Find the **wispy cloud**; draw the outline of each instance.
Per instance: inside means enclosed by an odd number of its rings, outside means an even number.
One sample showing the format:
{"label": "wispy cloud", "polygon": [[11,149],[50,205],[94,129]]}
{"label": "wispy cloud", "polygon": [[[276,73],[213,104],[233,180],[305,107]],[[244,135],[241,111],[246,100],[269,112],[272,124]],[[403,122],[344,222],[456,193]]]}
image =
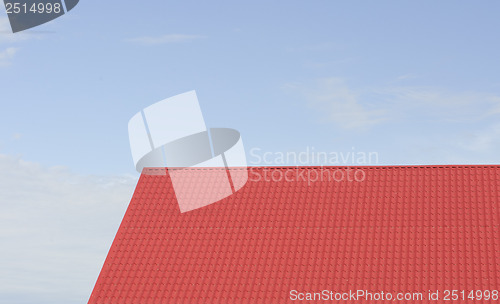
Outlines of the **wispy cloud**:
{"label": "wispy cloud", "polygon": [[26,41],[32,39],[40,39],[44,36],[41,33],[29,32],[12,33],[8,17],[0,17],[0,67],[4,67],[10,65],[12,62],[12,60],[20,48],[16,46],[21,42]]}
{"label": "wispy cloud", "polygon": [[18,48],[10,47],[0,52],[0,67],[4,67],[10,65],[11,63],[11,61],[18,51]]}
{"label": "wispy cloud", "polygon": [[19,32],[14,34],[11,29],[9,21],[7,17],[0,17],[0,44],[7,44],[11,45],[15,43],[32,39],[42,39],[45,34],[41,32],[27,31]]}
{"label": "wispy cloud", "polygon": [[413,79],[417,78],[417,75],[413,73],[407,73],[409,74],[404,74],[397,77],[396,80],[399,81]]}
{"label": "wispy cloud", "polygon": [[189,42],[201,39],[206,38],[206,36],[197,35],[179,34],[167,34],[169,35],[153,36],[148,36],[132,38],[125,40],[129,42],[145,45],[156,45],[165,44],[178,43]]}
{"label": "wispy cloud", "polygon": [[9,43],[21,40],[27,36],[21,34],[20,32],[21,35],[17,35],[12,33],[12,29],[11,29],[8,17],[0,17],[0,43],[4,43],[7,42]]}
{"label": "wispy cloud", "polygon": [[14,133],[12,136],[13,139],[15,140],[19,140],[24,136],[20,133]]}
{"label": "wispy cloud", "polygon": [[471,151],[477,153],[486,153],[490,151],[497,151],[500,146],[500,124],[497,123],[480,130],[475,130],[462,135],[456,142],[459,147],[465,150]]}
{"label": "wispy cloud", "polygon": [[299,91],[306,99],[310,107],[317,109],[321,112],[325,121],[332,122],[341,127],[347,129],[365,128],[383,122],[386,118],[384,109],[378,108],[372,104],[361,101],[358,93],[349,88],[342,79],[336,78],[328,78],[315,81],[312,85],[289,85],[288,87]]}
{"label": "wispy cloud", "polygon": [[481,92],[454,92],[440,88],[432,87],[404,86],[392,86],[394,87],[377,88],[372,91],[385,101],[384,106],[390,107],[395,115],[412,116],[418,116],[428,120],[437,120],[453,122],[465,122],[478,121],[500,113],[500,96]]}
{"label": "wispy cloud", "polygon": [[0,303],[82,303],[87,300],[109,247],[131,196],[136,182],[135,177],[122,176],[106,177],[76,175],[64,168],[58,167],[48,168],[10,156],[0,155],[0,236],[2,248],[0,254]]}
{"label": "wispy cloud", "polygon": [[480,92],[466,91],[456,92],[437,87],[407,86],[395,85],[357,88],[348,86],[342,78],[324,78],[305,84],[291,84],[287,85],[288,90],[292,89],[301,94],[311,108],[315,109],[321,114],[324,121],[330,122],[347,129],[365,128],[384,123],[406,120],[411,121],[466,123],[484,121],[500,115],[500,96],[495,94]]}
{"label": "wispy cloud", "polygon": [[416,158],[412,163],[472,163],[498,163],[498,151],[500,147],[500,125],[498,121],[500,113],[500,96],[494,93],[470,91],[455,91],[438,87],[427,86],[391,85],[372,87],[349,87],[343,79],[335,78],[327,78],[304,84],[287,85],[287,88],[299,93],[310,108],[314,109],[323,120],[346,129],[364,129],[378,127],[389,137],[401,145],[394,148],[402,154],[393,154],[395,158],[401,157],[403,163]]}
{"label": "wispy cloud", "polygon": [[331,42],[325,42],[321,43],[311,44],[306,45],[287,47],[286,50],[290,52],[322,52],[336,50],[344,48],[344,46],[340,44]]}

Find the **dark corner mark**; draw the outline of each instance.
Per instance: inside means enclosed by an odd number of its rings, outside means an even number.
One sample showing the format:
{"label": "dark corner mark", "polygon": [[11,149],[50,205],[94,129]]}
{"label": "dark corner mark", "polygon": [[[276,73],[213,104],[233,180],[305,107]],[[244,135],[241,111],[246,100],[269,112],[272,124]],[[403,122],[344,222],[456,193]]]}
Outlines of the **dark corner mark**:
{"label": "dark corner mark", "polygon": [[79,0],[4,0],[5,7],[13,33],[23,31],[40,25],[55,19],[63,15],[73,9],[79,2]]}

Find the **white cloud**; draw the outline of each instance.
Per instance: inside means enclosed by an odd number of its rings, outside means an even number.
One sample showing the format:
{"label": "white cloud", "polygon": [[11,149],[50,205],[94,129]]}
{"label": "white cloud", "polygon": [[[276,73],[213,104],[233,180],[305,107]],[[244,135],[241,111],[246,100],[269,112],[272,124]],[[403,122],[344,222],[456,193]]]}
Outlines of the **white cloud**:
{"label": "white cloud", "polygon": [[396,80],[396,81],[400,81],[405,80],[414,79],[418,77],[416,75],[412,73],[407,73],[409,74],[404,74],[397,77]]}
{"label": "white cloud", "polygon": [[44,303],[83,303],[87,301],[108,250],[133,192],[136,182],[135,177],[130,176],[105,177],[76,175],[61,167],[45,168],[39,165],[6,155],[0,155],[0,238],[1,242],[0,259],[0,302],[19,303],[31,302]]}
{"label": "white cloud", "polygon": [[12,30],[9,21],[8,17],[0,17],[0,42],[3,42],[7,40],[7,41],[12,42],[12,40],[17,39],[18,36],[12,33]]}
{"label": "white cloud", "polygon": [[0,52],[0,67],[2,67],[10,65],[13,58],[18,51],[18,48],[10,47]]}
{"label": "white cloud", "polygon": [[451,92],[440,88],[430,87],[404,86],[399,86],[395,87],[379,88],[374,90],[374,93],[379,94],[383,100],[385,100],[384,106],[392,109],[394,116],[418,116],[427,119],[454,122],[470,122],[482,120],[496,114],[500,114],[500,97],[496,95],[479,92]]}
{"label": "white cloud", "polygon": [[[14,56],[15,56],[19,49],[18,47],[14,47],[11,45],[15,45],[20,42],[35,38],[40,39],[44,35],[36,32],[26,32],[12,33],[8,17],[0,17],[0,61],[0,67],[4,67],[10,65]],[[1,46],[2,45],[7,45],[5,46]]]}
{"label": "white cloud", "polygon": [[[284,90],[293,91],[297,95],[325,121],[343,128],[339,133],[349,137],[349,140],[356,141],[361,138],[364,145],[371,145],[391,164],[472,164],[499,164],[498,152],[500,148],[500,125],[498,121],[500,113],[500,94],[477,91],[455,90],[430,86],[420,86],[400,85],[396,82],[381,86],[366,87],[350,87],[340,78],[326,78],[302,84],[287,84]],[[368,138],[361,133],[350,131],[371,128]],[[408,76],[400,79],[410,79]],[[381,139],[375,136],[379,134]]]}
{"label": "white cloud", "polygon": [[287,51],[294,52],[322,52],[336,50],[344,48],[344,46],[340,44],[336,43],[328,42],[322,42],[324,43],[319,43],[306,45],[289,47],[288,46]]}
{"label": "white cloud", "polygon": [[[456,141],[456,144],[459,148],[481,154],[486,154],[490,152],[497,152],[500,147],[500,124],[496,123],[485,128],[478,130],[471,131],[464,134]],[[490,157],[495,155],[489,155]]]}
{"label": "white cloud", "polygon": [[169,35],[155,36],[147,36],[128,39],[126,41],[140,44],[145,45],[154,45],[165,44],[176,43],[189,42],[200,39],[207,38],[204,36],[197,35],[177,34],[167,34]]}
{"label": "white cloud", "polygon": [[[492,123],[484,125],[467,124],[468,128],[447,128],[431,127],[430,129],[416,128],[420,134],[415,133],[401,137],[396,141],[401,145],[396,149],[401,155],[393,154],[393,157],[399,157],[405,164],[411,159],[410,163],[421,164],[500,164],[500,159],[498,152],[500,149],[500,124],[496,123]],[[398,135],[390,134],[391,138],[395,139]]]}
{"label": "white cloud", "polygon": [[323,119],[346,129],[365,128],[387,122],[404,121],[469,123],[493,119],[500,114],[500,95],[469,91],[455,92],[435,87],[403,86],[368,87],[362,88],[350,88],[341,78],[324,78],[308,84],[288,85],[287,90],[291,89],[302,94],[310,107],[317,110],[323,115]]}
{"label": "white cloud", "polygon": [[326,121],[332,122],[343,128],[349,129],[362,128],[368,127],[380,123],[386,119],[385,114],[385,110],[377,108],[373,105],[368,103],[362,103],[357,93],[352,90],[340,78],[329,78],[316,81],[313,86],[304,86],[302,85],[294,86],[294,88],[299,90],[305,97],[312,108],[315,108],[322,112]]}
{"label": "white cloud", "polygon": [[39,32],[27,31],[19,32],[14,34],[12,31],[8,18],[9,17],[0,17],[0,44],[10,44],[31,39],[36,38],[40,38],[44,35]]}

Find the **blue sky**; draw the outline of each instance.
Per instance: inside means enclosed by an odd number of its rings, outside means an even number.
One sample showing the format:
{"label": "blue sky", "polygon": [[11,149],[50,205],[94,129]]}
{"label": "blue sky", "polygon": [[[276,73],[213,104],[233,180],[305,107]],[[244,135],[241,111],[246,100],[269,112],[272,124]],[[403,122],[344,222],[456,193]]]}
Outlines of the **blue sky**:
{"label": "blue sky", "polygon": [[[498,2],[432,1],[273,1],[236,2],[232,1],[135,2],[82,0],[69,14],[29,31],[12,35],[3,9],[0,13],[0,157],[1,170],[0,201],[3,217],[0,229],[3,244],[12,249],[3,255],[0,269],[9,287],[0,290],[0,303],[85,303],[133,190],[137,176],[130,153],[127,131],[128,120],[141,109],[164,98],[196,89],[208,127],[233,127],[241,132],[246,150],[257,149],[270,152],[303,151],[308,147],[321,151],[377,151],[379,164],[500,164],[500,82]],[[76,236],[67,231],[64,218],[82,225]],[[39,210],[38,220],[27,222],[23,210]],[[35,249],[26,249],[22,243],[29,240],[47,240]],[[67,254],[66,264],[53,260],[54,252]],[[44,264],[60,272],[32,269]],[[93,213],[82,215],[88,204],[96,207]],[[25,263],[15,262],[21,251],[26,254]],[[70,282],[64,292],[55,292],[63,282]],[[13,228],[20,225],[26,228],[25,234]],[[57,207],[67,203],[72,212]],[[47,208],[40,208],[40,202],[47,202]],[[60,188],[73,189],[73,194]]]}
{"label": "blue sky", "polygon": [[497,30],[496,5],[449,2],[421,2],[333,3],[327,1],[308,4],[287,1],[271,4],[255,1],[246,5],[227,2],[209,3],[190,1],[180,4],[159,2],[147,5],[129,5],[112,2],[100,3],[97,10],[93,1],[83,1],[76,10],[64,17],[23,34],[7,35],[7,24],[3,25],[0,41],[1,63],[2,115],[0,133],[0,152],[50,166],[61,165],[83,174],[111,174],[134,173],[129,150],[126,125],[131,116],[144,107],[169,96],[196,88],[208,126],[232,127],[241,131],[247,150],[257,147],[267,151],[302,151],[308,146],[324,151],[378,151],[382,164],[498,163],[499,158],[493,150],[498,146],[496,116],[500,111],[500,89]]}

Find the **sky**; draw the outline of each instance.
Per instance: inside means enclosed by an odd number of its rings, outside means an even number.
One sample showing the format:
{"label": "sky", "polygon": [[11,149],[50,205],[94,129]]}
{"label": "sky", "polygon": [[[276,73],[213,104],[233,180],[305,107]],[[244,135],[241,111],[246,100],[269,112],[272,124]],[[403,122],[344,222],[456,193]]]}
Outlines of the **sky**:
{"label": "sky", "polygon": [[[321,151],[329,153],[377,153],[376,161],[365,163],[347,161],[330,165],[500,164],[500,79],[499,2],[433,1],[217,1],[103,1],[81,0],[79,5],[66,15],[28,31],[12,34],[4,9],[0,10],[0,246],[0,303],[86,303],[138,179],[131,156],[127,131],[128,120],[142,109],[165,98],[196,89],[207,126],[232,128],[240,130],[250,165],[283,165],[277,155],[288,152]],[[263,162],[264,153],[270,156]]]}

